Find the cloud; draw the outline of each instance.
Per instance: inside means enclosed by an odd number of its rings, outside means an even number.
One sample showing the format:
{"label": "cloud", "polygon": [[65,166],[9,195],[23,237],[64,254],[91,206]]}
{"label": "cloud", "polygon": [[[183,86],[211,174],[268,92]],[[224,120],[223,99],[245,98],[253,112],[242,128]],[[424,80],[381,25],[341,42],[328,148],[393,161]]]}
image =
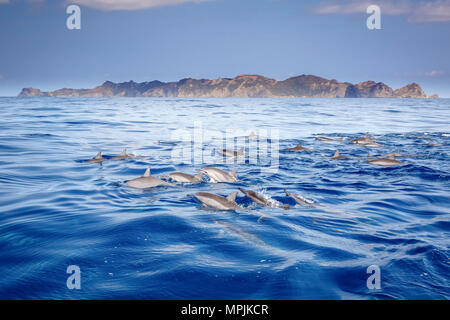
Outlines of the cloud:
{"label": "cloud", "polygon": [[440,70],[431,70],[433,71],[428,71],[423,74],[427,77],[437,77],[445,74],[445,72]]}
{"label": "cloud", "polygon": [[408,19],[409,22],[450,22],[450,0],[440,0],[442,1],[437,1],[425,3],[421,3],[419,6]]}
{"label": "cloud", "polygon": [[317,5],[310,7],[311,12],[318,15],[339,14],[343,15],[350,14],[365,13],[368,6],[375,3],[380,6],[382,14],[393,15],[403,15],[407,16],[407,20],[412,23],[423,22],[450,22],[450,0],[437,0],[424,2],[420,2],[409,0],[385,0],[371,1],[349,0],[340,1],[334,0],[328,0]]}
{"label": "cloud", "polygon": [[212,0],[71,0],[70,3],[77,4],[88,7],[105,11],[132,10],[150,9],[151,8],[166,6],[176,5],[190,2],[197,3],[208,1],[214,1]]}
{"label": "cloud", "polygon": [[[367,8],[375,2],[373,1],[366,1],[348,0],[346,1],[331,1],[323,2],[315,6],[311,7],[312,12],[316,14],[322,15],[329,14],[347,14],[366,13]],[[382,13],[391,15],[395,15],[404,14],[410,11],[410,4],[406,1],[395,1],[395,3],[391,1],[386,0],[382,1],[376,1],[376,4],[381,7]]]}
{"label": "cloud", "polygon": [[10,3],[10,0],[0,0],[0,4],[3,4]]}

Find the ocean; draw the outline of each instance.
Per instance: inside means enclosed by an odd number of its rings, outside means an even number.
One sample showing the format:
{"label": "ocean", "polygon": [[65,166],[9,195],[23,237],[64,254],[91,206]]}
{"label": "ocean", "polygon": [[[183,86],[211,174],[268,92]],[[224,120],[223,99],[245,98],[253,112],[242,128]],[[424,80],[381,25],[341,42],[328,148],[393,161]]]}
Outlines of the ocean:
{"label": "ocean", "polygon": [[[0,299],[450,299],[450,99],[209,99],[119,98],[0,98]],[[175,171],[194,174],[203,166],[214,166],[227,171],[237,170],[237,183],[210,183],[206,177],[200,184],[179,184],[143,190],[128,188],[125,181],[141,176],[149,166],[153,175],[162,178]],[[205,191],[226,197],[239,188],[251,189],[292,207],[288,210],[260,206],[240,192],[235,200],[242,210],[228,212],[206,208],[190,195]],[[376,156],[393,152],[402,153],[401,165],[393,167],[376,166],[369,163]],[[349,141],[368,132],[382,146],[374,148],[354,144]],[[100,151],[106,159],[120,154],[124,148],[136,158],[86,163]],[[244,147],[244,157],[224,159],[217,151],[224,147],[235,150]],[[313,201],[315,206],[300,206],[283,192],[283,188]],[[70,288],[68,266],[79,267],[79,288]],[[288,152],[282,150],[296,146],[300,142],[312,152]],[[329,160],[336,150],[349,159]],[[336,139],[329,142],[316,140],[317,135]],[[260,136],[259,140],[245,138],[252,132]]]}

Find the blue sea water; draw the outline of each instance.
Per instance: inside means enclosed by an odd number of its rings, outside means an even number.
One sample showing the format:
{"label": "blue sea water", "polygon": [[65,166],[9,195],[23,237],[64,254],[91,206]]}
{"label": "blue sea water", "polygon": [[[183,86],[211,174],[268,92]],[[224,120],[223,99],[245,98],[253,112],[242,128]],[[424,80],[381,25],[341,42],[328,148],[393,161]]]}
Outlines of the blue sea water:
{"label": "blue sea water", "polygon": [[[450,299],[450,153],[450,99],[178,99],[126,98],[104,99],[60,98],[0,98],[0,299]],[[281,152],[263,156],[258,164],[248,161],[227,164],[214,150],[210,156],[216,166],[228,171],[237,170],[238,183],[205,183],[143,190],[130,189],[123,183],[142,174],[149,165],[154,176],[162,177],[173,171],[191,173],[209,163],[181,163],[173,157],[175,149],[192,144],[176,135],[181,131],[193,135],[199,123],[204,130],[239,132],[245,130],[266,133],[270,138],[267,145],[282,149],[295,146],[299,141],[315,152]],[[291,206],[290,210],[257,206],[241,193],[236,200],[243,212],[222,212],[204,208],[188,194],[203,191],[226,196],[239,188],[255,190]],[[367,163],[369,151],[372,156],[395,151],[411,156],[398,159],[405,164],[395,167],[377,167]],[[94,164],[84,162],[101,150],[107,158],[119,154],[124,148],[140,157]],[[66,285],[69,265],[78,265],[81,271],[81,290],[69,290]],[[283,193],[283,188],[315,201],[319,206],[312,208],[299,207]],[[368,148],[348,142],[367,131],[381,144],[381,148]],[[381,289],[369,289],[367,267],[377,265],[381,272]],[[347,138],[341,142],[327,143],[313,139],[318,135]],[[336,161],[329,160],[337,148],[351,159]],[[202,148],[222,143],[218,138],[201,141]],[[269,157],[276,170],[262,170]],[[438,146],[428,146],[430,140]]]}

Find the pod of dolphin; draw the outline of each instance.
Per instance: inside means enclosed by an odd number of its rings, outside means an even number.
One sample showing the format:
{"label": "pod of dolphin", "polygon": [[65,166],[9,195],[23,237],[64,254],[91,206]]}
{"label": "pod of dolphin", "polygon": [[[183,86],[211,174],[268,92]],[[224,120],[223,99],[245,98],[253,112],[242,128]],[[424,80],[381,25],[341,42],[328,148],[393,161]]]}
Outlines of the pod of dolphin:
{"label": "pod of dolphin", "polygon": [[[218,168],[212,167],[207,167],[197,170],[200,173],[193,175],[181,172],[171,172],[168,176],[160,178],[151,175],[150,167],[148,167],[142,177],[135,178],[126,182],[125,185],[132,188],[141,189],[147,189],[162,186],[174,187],[176,183],[185,183],[194,184],[203,182],[203,176],[208,177],[210,183],[234,183],[238,181],[237,175],[236,171],[227,172]],[[218,210],[229,211],[237,211],[243,208],[236,203],[237,190],[227,197],[207,192],[198,192],[190,196],[195,198],[206,207]],[[282,203],[268,196],[255,191],[238,188],[238,190],[255,203],[262,206],[274,208],[290,209],[290,205]],[[379,156],[375,159],[367,161],[372,165],[385,167],[405,164],[405,162],[398,161],[396,158],[405,157],[412,157],[418,155],[403,155],[399,153],[387,153]],[[105,159],[100,151],[94,158],[86,161],[88,163],[101,163],[108,160],[115,160],[136,158],[136,155],[127,153],[125,148],[120,155]],[[357,145],[373,148],[382,146],[366,133],[365,135],[349,141]],[[300,195],[292,193],[284,189],[285,194],[294,200],[296,204],[309,208],[317,206],[314,201],[307,199]],[[238,151],[223,149],[217,152],[225,157],[238,157],[244,155],[244,147]],[[314,149],[303,147],[301,143],[294,147],[285,149],[280,151],[295,152],[314,152]],[[336,143],[341,142],[346,138],[332,138],[319,136],[314,138],[319,141]],[[339,160],[352,158],[349,156],[341,155],[338,149],[329,160]],[[247,138],[250,139],[259,139],[261,138],[252,132]],[[427,146],[438,146],[431,142]],[[367,157],[371,157],[370,152]]]}

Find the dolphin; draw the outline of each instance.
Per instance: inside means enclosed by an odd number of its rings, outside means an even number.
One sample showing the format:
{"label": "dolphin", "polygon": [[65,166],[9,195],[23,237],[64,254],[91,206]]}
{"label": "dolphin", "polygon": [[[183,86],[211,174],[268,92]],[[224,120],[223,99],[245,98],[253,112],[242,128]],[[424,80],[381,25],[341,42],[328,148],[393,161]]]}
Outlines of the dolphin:
{"label": "dolphin", "polygon": [[300,195],[291,193],[284,189],[284,192],[289,196],[294,199],[297,203],[303,206],[311,208],[320,208],[320,210],[331,213],[345,213],[341,210],[331,209],[324,206],[316,203],[312,200],[307,199]]}
{"label": "dolphin", "polygon": [[364,136],[360,137],[350,140],[351,143],[360,144],[364,144],[373,142],[373,138],[369,136],[368,132],[366,132]]}
{"label": "dolphin", "polygon": [[362,137],[357,138],[350,141],[352,143],[362,145],[368,147],[380,147],[381,145],[375,141],[372,137],[370,137],[368,133],[364,133],[366,134]]}
{"label": "dolphin", "polygon": [[382,146],[378,143],[374,142],[370,142],[366,143],[362,143],[360,144],[366,147],[378,147]]}
{"label": "dolphin", "polygon": [[233,211],[241,209],[237,204],[235,200],[238,192],[236,191],[230,195],[226,198],[215,194],[204,192],[199,192],[193,195],[197,199],[205,206],[219,210],[229,211]]}
{"label": "dolphin", "polygon": [[297,143],[299,144],[295,147],[286,149],[283,151],[291,151],[302,152],[306,151],[310,152],[314,150],[303,147],[301,143]]}
{"label": "dolphin", "polygon": [[247,138],[251,140],[257,140],[262,138],[258,135],[254,133],[256,132],[252,131]]}
{"label": "dolphin", "polygon": [[440,145],[435,143],[431,141],[426,145],[429,146],[440,146]]}
{"label": "dolphin", "polygon": [[408,154],[406,155],[394,152],[395,153],[392,153],[384,154],[376,157],[381,158],[390,158],[395,157],[393,158],[404,157],[416,157],[420,155],[416,154]]}
{"label": "dolphin", "polygon": [[231,231],[237,235],[241,236],[242,238],[246,240],[250,243],[254,245],[266,246],[268,245],[257,236],[247,231],[241,227],[224,221],[218,220],[217,220],[212,217],[213,222]]}
{"label": "dolphin", "polygon": [[100,163],[104,161],[109,160],[105,158],[104,159],[101,152],[98,152],[96,156],[93,158],[87,161],[87,163]]}
{"label": "dolphin", "polygon": [[286,210],[287,210],[291,207],[287,204],[283,204],[278,201],[268,197],[267,198],[260,194],[254,191],[250,190],[245,190],[241,188],[238,188],[242,193],[251,199],[255,202],[264,206],[275,208],[282,208]]}
{"label": "dolphin", "polygon": [[244,155],[244,148],[242,147],[237,151],[225,149],[219,150],[218,153],[223,155],[226,156],[231,157],[235,157],[239,156]]}
{"label": "dolphin", "polygon": [[310,207],[314,207],[314,201],[307,199],[299,195],[294,194],[287,191],[287,189],[283,189],[287,196],[288,196],[294,199],[297,203],[301,205]]}
{"label": "dolphin", "polygon": [[404,157],[407,155],[403,155],[399,153],[393,152],[395,153],[389,153],[378,156],[376,157],[381,158],[390,158],[395,157],[393,158],[400,157]]}
{"label": "dolphin", "polygon": [[335,139],[327,137],[321,136],[315,137],[316,140],[327,142],[339,142],[343,141],[343,138],[342,137]]}
{"label": "dolphin", "polygon": [[134,188],[141,189],[145,189],[160,186],[173,186],[173,184],[164,181],[156,177],[151,176],[150,171],[150,167],[148,167],[143,176],[131,180],[127,182],[126,183],[127,186]]}
{"label": "dolphin", "polygon": [[369,161],[369,163],[380,166],[395,166],[403,164],[404,163],[394,159],[396,158],[394,157],[387,157],[389,158],[377,159]]}
{"label": "dolphin", "polygon": [[349,157],[341,155],[340,156],[339,150],[336,150],[335,154],[331,157],[331,160],[347,159],[349,158]]}
{"label": "dolphin", "polygon": [[111,160],[127,159],[131,158],[135,158],[136,156],[133,154],[127,154],[126,150],[125,148],[119,156],[112,157]]}
{"label": "dolphin", "polygon": [[235,170],[229,173],[226,172],[217,168],[211,167],[207,167],[200,169],[199,172],[208,176],[213,183],[220,182],[235,182],[237,181],[236,172]]}
{"label": "dolphin", "polygon": [[184,173],[178,172],[172,172],[174,173],[170,173],[168,177],[169,178],[174,181],[181,183],[198,183],[203,181],[202,178],[202,173],[200,173],[196,175],[192,175]]}

